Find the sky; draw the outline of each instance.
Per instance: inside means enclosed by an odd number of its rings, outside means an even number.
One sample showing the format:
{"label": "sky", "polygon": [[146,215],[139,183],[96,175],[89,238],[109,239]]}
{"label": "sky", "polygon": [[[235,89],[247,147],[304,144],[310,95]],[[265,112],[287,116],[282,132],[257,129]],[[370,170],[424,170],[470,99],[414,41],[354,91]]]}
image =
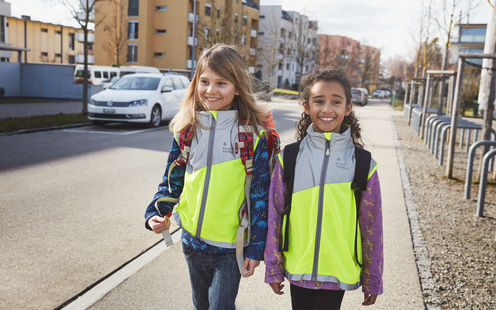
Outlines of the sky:
{"label": "sky", "polygon": [[[413,56],[413,49],[415,45],[412,33],[418,24],[421,8],[421,0],[311,0],[304,1],[300,0],[261,0],[261,5],[281,5],[283,10],[296,11],[308,16],[319,23],[319,33],[323,34],[340,35],[349,37],[359,41],[363,44],[371,45],[381,49],[382,60],[398,56],[409,59]],[[35,20],[59,24],[77,26],[69,14],[66,8],[60,4],[61,0],[6,0],[11,3],[12,16],[19,17],[23,15],[28,15]],[[487,23],[489,17],[490,7],[486,0],[458,0],[462,8],[471,1],[476,8],[471,12],[470,23]],[[444,0],[431,0],[438,3]],[[496,0],[491,0],[494,4]]]}

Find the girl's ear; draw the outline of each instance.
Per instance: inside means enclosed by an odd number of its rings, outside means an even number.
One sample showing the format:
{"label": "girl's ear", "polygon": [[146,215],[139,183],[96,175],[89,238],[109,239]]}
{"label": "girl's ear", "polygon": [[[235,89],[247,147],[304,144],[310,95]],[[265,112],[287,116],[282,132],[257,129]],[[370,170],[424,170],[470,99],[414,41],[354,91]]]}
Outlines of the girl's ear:
{"label": "girl's ear", "polygon": [[308,115],[310,114],[310,109],[308,104],[306,100],[304,100],[303,103],[304,112]]}
{"label": "girl's ear", "polygon": [[351,114],[352,110],[352,103],[350,102],[351,103],[346,106],[345,116],[347,116]]}

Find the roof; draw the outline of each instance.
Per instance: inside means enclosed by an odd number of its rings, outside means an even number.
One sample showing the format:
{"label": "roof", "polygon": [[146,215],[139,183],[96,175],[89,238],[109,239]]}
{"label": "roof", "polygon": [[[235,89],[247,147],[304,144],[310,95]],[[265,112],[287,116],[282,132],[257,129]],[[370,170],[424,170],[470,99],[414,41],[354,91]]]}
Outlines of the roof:
{"label": "roof", "polygon": [[259,6],[252,0],[243,0],[242,3],[247,6],[253,8],[257,10],[259,10]]}
{"label": "roof", "polygon": [[287,21],[291,21],[293,20],[291,16],[287,11],[283,10],[280,12],[282,12],[282,16],[280,16],[284,19],[289,20]]}

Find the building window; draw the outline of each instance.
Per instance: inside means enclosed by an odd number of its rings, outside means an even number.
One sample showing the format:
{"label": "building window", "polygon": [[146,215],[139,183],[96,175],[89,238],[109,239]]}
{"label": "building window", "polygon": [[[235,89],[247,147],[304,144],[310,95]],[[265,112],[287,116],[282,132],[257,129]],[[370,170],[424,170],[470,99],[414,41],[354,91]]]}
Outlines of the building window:
{"label": "building window", "polygon": [[62,57],[60,53],[55,53],[55,57],[60,58]]}
{"label": "building window", "polygon": [[165,58],[165,53],[155,52],[154,55],[154,57],[163,58]]}
{"label": "building window", "polygon": [[221,9],[219,8],[217,8],[217,18],[220,18],[220,13]]}
{"label": "building window", "polygon": [[207,41],[210,37],[210,29],[208,27],[204,27],[204,37]]}
{"label": "building window", "polygon": [[68,59],[69,64],[74,64],[75,62],[75,57],[74,55],[70,55],[69,54]]}
{"label": "building window", "polygon": [[61,35],[62,34],[61,30],[55,30],[55,34],[57,34]]}
{"label": "building window", "polygon": [[137,62],[138,56],[138,45],[134,44],[128,44],[128,51],[127,58],[127,62]]}
{"label": "building window", "polygon": [[259,32],[258,33],[259,36],[263,36],[264,34],[265,33],[261,31]]}
{"label": "building window", "polygon": [[211,14],[211,5],[209,4],[205,4],[205,16],[210,16]]}
{"label": "building window", "polygon": [[41,28],[41,32],[48,33],[48,29],[46,28]]}
{"label": "building window", "polygon": [[169,7],[165,6],[156,6],[155,9],[157,11],[167,11],[167,8]]}
{"label": "building window", "polygon": [[73,33],[69,33],[69,49],[74,50],[75,48],[75,34]]}
{"label": "building window", "polygon": [[247,16],[243,16],[243,20],[242,25],[245,26],[247,25]]}
{"label": "building window", "polygon": [[138,22],[136,21],[129,21],[128,26],[128,39],[131,40],[137,40],[138,38]]}
{"label": "building window", "polygon": [[128,16],[139,16],[139,0],[129,0],[128,5]]}
{"label": "building window", "polygon": [[94,43],[89,43],[88,41],[88,50],[91,50],[89,51],[93,50]]}
{"label": "building window", "polygon": [[259,19],[260,18],[261,19],[265,19],[265,15],[260,15]]}
{"label": "building window", "polygon": [[167,30],[166,32],[166,29],[155,29],[155,34],[163,34],[161,35],[166,34]]}
{"label": "building window", "polygon": [[48,52],[41,52],[41,56],[44,57],[48,57]]}
{"label": "building window", "polygon": [[6,37],[5,20],[6,20],[5,16],[0,16],[0,42],[6,42]]}
{"label": "building window", "polygon": [[234,22],[237,23],[238,21],[238,13],[235,13]]}
{"label": "building window", "polygon": [[290,65],[288,62],[286,65],[286,70],[289,70],[290,69]]}
{"label": "building window", "polygon": [[246,45],[246,35],[242,35],[241,41],[241,45]]}

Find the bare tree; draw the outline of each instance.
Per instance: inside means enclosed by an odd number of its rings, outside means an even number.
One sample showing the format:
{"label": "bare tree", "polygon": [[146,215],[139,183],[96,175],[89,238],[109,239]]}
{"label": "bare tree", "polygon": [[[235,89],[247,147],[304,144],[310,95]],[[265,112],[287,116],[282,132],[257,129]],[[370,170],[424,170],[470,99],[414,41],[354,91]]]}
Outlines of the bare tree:
{"label": "bare tree", "polygon": [[125,57],[125,53],[123,51],[127,42],[127,36],[125,14],[125,5],[124,1],[118,0],[107,0],[106,2],[108,11],[112,12],[112,16],[107,16],[102,22],[103,30],[108,33],[108,40],[105,42],[103,47],[108,56],[112,59],[113,64],[118,67],[124,62],[123,57]]}
{"label": "bare tree", "polygon": [[311,66],[315,65],[315,60],[318,58],[316,54],[316,42],[317,38],[316,34],[317,28],[317,24],[315,21],[311,21],[307,16],[298,14],[293,14],[293,32],[295,35],[296,47],[295,45],[296,53],[296,62],[298,66],[297,80],[296,83],[299,84],[304,71],[305,66]]}
{"label": "bare tree", "polygon": [[361,45],[361,57],[360,61],[361,67],[361,74],[360,78],[361,82],[361,87],[366,87],[371,84],[377,80],[380,69],[380,50],[370,46],[365,45]]}
{"label": "bare tree", "polygon": [[275,71],[279,61],[277,58],[278,47],[278,43],[280,40],[280,32],[279,30],[280,26],[277,21],[279,20],[278,16],[274,16],[274,14],[269,14],[271,15],[265,17],[265,22],[261,24],[260,31],[263,32],[263,35],[259,36],[259,46],[261,47],[261,51],[256,54],[261,62],[266,65],[261,67],[267,69],[263,74],[268,75],[268,82],[271,88],[273,87]]}
{"label": "bare tree", "polygon": [[58,2],[62,4],[67,8],[71,15],[74,19],[79,25],[83,32],[84,58],[83,65],[84,63],[83,76],[83,104],[82,113],[85,114],[87,113],[88,98],[88,52],[89,46],[88,39],[88,35],[90,31],[90,27],[94,25],[94,10],[96,2],[101,2],[106,0],[58,0]]}

